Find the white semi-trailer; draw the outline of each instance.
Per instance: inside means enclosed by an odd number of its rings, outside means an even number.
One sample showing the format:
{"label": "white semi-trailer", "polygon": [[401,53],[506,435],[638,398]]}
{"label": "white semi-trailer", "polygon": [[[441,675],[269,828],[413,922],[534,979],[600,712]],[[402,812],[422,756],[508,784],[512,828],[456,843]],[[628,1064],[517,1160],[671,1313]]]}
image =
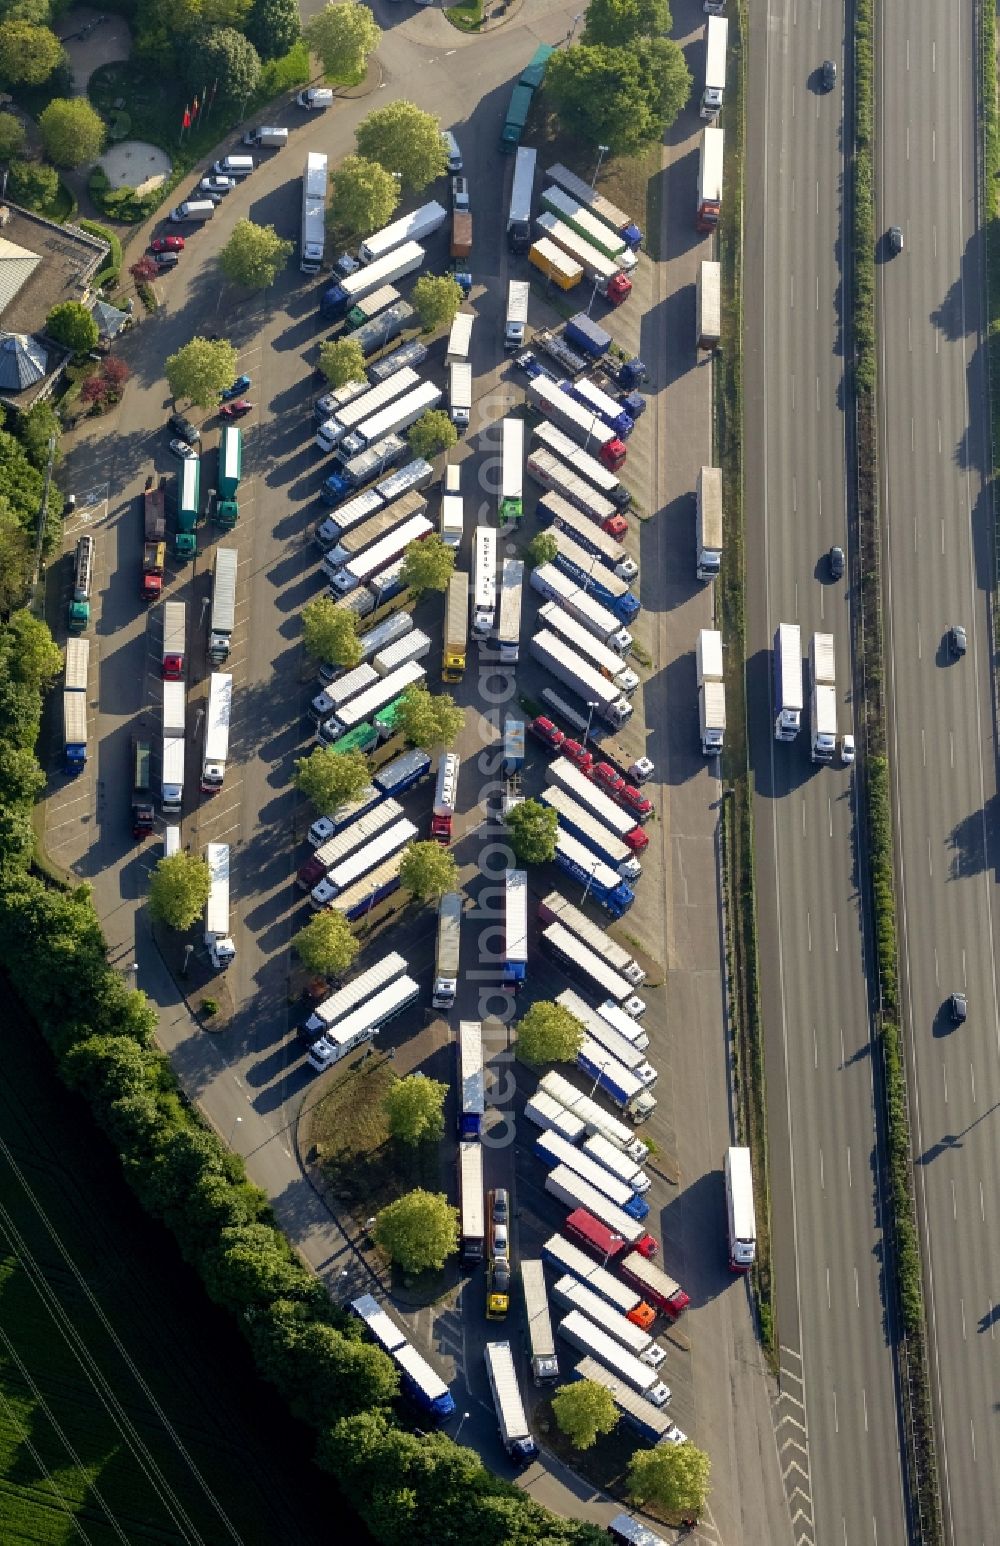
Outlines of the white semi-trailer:
{"label": "white semi-trailer", "polygon": [[497,533],[495,528],[479,525],[475,531],[473,589],[472,598],[472,631],[478,640],[488,639],[493,632],[496,601]]}
{"label": "white semi-trailer", "polygon": [[435,973],[432,994],[432,1005],[436,1008],[449,1008],[455,1003],[460,954],[460,939],[463,898],[459,892],[445,892],[440,899],[438,913],[438,929]]}
{"label": "white semi-trailer", "polygon": [[500,661],[506,665],[518,662],[521,621],[521,610],[524,564],[518,560],[508,558],[503,560],[500,583],[499,612],[497,631]]}
{"label": "white semi-trailer", "polygon": [[208,794],[215,793],[222,789],[228,756],[232,703],[233,679],[231,673],[213,673],[210,678],[209,698],[205,720],[205,736],[201,783],[201,791]]}
{"label": "white semi-trailer", "polygon": [[811,709],[811,757],[814,762],[831,762],[836,746],[837,721],[835,651],[833,634],[813,632],[810,642]]}
{"label": "white semi-trailer", "polygon": [[724,1170],[726,1194],[730,1271],[743,1273],[749,1270],[755,1260],[756,1240],[756,1226],[750,1150],[745,1147],[729,1147],[725,1157]]}
{"label": "white semi-trailer", "polygon": [[595,715],[614,728],[618,728],[631,718],[633,709],[627,698],[594,667],[586,660],[571,649],[551,631],[543,629],[531,641],[532,654],[555,676],[588,703],[596,702]]}
{"label": "white semi-trailer", "polygon": [[655,1406],[662,1407],[670,1400],[671,1392],[652,1367],[630,1352],[607,1331],[591,1322],[579,1309],[574,1309],[559,1323],[558,1332],[584,1354],[594,1357],[622,1378]]}
{"label": "white semi-trailer", "polygon": [[204,940],[212,966],[216,971],[226,969],[235,958],[236,948],[230,936],[229,897],[230,875],[230,849],[228,844],[210,843],[205,850],[210,879],[210,889],[205,912]]}
{"label": "white semi-trailer", "polygon": [[696,572],[698,580],[707,581],[716,578],[720,571],[723,542],[722,473],[720,468],[702,466],[699,470],[696,489]]}
{"label": "white semi-trailer", "polygon": [[780,622],[775,632],[773,652],[775,725],[775,740],[792,742],[800,731],[803,703],[803,679],[800,625]]}
{"label": "white semi-trailer", "polygon": [[696,650],[701,751],[706,756],[718,755],[723,751],[726,723],[725,689],[723,679],[723,658],[721,632],[702,628],[698,633]]}
{"label": "white semi-trailer", "polygon": [[700,106],[700,117],[714,123],[718,118],[723,105],[726,73],[726,60],[728,37],[728,20],[722,15],[710,15],[705,30],[705,77]]}
{"label": "white semi-trailer", "polygon": [[533,1380],[536,1386],[546,1386],[558,1380],[559,1370],[552,1329],[542,1260],[535,1258],[521,1260],[521,1274],[528,1328]]}
{"label": "white semi-trailer", "polygon": [[484,1351],[487,1374],[494,1402],[500,1436],[508,1456],[518,1464],[525,1464],[537,1454],[537,1446],[528,1428],[511,1347],[508,1342],[487,1342]]}

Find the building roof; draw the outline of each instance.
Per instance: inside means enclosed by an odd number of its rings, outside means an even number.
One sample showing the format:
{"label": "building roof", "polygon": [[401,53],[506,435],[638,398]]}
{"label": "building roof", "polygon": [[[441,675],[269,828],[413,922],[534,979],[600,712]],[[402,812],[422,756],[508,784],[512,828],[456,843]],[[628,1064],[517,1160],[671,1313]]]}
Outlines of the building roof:
{"label": "building roof", "polygon": [[0,392],[19,392],[35,384],[45,376],[47,369],[47,352],[36,340],[28,335],[0,332]]}
{"label": "building roof", "polygon": [[0,317],[4,314],[42,260],[40,255],[0,235]]}
{"label": "building roof", "polygon": [[98,300],[93,307],[92,314],[99,330],[100,336],[107,339],[114,338],[128,319],[127,313],[102,300]]}

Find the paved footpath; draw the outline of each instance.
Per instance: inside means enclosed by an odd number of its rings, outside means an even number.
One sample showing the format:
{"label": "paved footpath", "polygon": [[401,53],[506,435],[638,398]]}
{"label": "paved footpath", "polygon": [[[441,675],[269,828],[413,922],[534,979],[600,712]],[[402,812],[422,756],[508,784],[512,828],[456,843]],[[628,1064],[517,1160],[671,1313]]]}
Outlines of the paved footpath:
{"label": "paved footpath", "polygon": [[[316,343],[314,283],[289,272],[268,295],[236,306],[199,261],[215,255],[240,215],[274,223],[283,234],[298,237],[299,168],[306,148],[324,149],[334,161],[353,149],[353,129],[374,103],[405,94],[454,125],[469,158],[473,191],[496,185],[495,139],[510,83],[539,41],[561,41],[571,24],[571,8],[527,0],[513,20],[478,40],[458,34],[436,10],[413,12],[378,0],[377,17],[386,29],[368,94],[306,121],[288,112],[293,142],[231,195],[209,226],[192,237],[184,263],[160,285],[164,310],[138,327],[121,346],[135,374],[115,415],[83,425],[71,438],[68,466],[72,487],[94,494],[76,518],[98,534],[94,685],[96,748],[89,769],[71,786],[56,780],[47,807],[47,839],[55,857],[91,882],[114,962],[137,962],[139,984],[160,1009],[160,1037],[185,1087],[271,1199],[282,1227],[339,1300],[371,1284],[362,1244],[345,1235],[299,1165],[294,1135],[298,1116],[314,1090],[288,1037],[288,941],[302,919],[288,905],[301,815],[290,787],[291,762],[301,751],[301,727],[289,709],[308,694],[301,675],[296,613],[315,589],[311,531],[315,458],[309,449],[312,382],[302,355]],[[713,1456],[713,1506],[699,1538],[729,1544],[790,1538],[770,1421],[769,1392],[741,1283],[719,1282],[721,1161],[730,1130],[716,854],[718,785],[694,750],[693,637],[710,618],[711,592],[693,585],[693,489],[696,470],[710,455],[710,371],[693,372],[694,272],[703,249],[691,228],[699,119],[689,108],[664,149],[663,262],[652,266],[650,310],[620,319],[654,375],[646,445],[652,517],[642,531],[643,594],[654,667],[644,692],[651,753],[664,779],[657,793],[662,864],[656,928],[668,973],[661,1152],[676,1154],[681,1188],[660,1222],[693,1298],[694,1434]],[[158,844],[139,851],[126,837],[128,733],[158,726],[158,623],[135,603],[141,539],[137,502],[147,473],[170,470],[162,424],[169,407],[161,361],[199,328],[215,327],[236,341],[258,411],[246,425],[247,498],[239,525],[240,596],[232,664],[243,701],[225,793],[187,816],[184,835],[194,849],[216,839],[232,843],[240,954],[228,977],[237,1010],[223,1034],[206,1033],[191,1017],[148,931],[142,904]],[[411,1316],[411,1325],[442,1362],[465,1375],[466,1397],[454,1425],[494,1471],[504,1469],[493,1415],[482,1398],[476,1331],[448,1307]],[[477,214],[477,336],[496,367],[507,260],[498,201],[488,219]],[[518,1481],[555,1512],[605,1523],[618,1508],[545,1454]],[[166,594],[187,599],[198,669],[211,555],[171,577]],[[675,30],[688,36],[694,75],[703,16],[693,0],[675,7]],[[494,419],[514,396],[509,378],[496,376]]]}

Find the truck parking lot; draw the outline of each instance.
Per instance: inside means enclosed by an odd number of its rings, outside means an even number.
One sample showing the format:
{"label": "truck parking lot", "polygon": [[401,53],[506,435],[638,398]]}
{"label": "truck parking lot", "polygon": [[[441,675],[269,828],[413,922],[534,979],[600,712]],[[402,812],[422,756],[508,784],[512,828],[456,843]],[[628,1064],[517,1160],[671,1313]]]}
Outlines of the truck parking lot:
{"label": "truck parking lot", "polygon": [[[311,413],[317,390],[301,357],[319,335],[315,328],[306,331],[304,318],[318,303],[317,282],[306,292],[297,278],[275,300],[276,312],[265,324],[238,322],[232,332],[246,344],[240,367],[253,374],[258,401],[281,405],[263,410],[259,422],[244,430],[244,460],[239,522],[220,542],[238,553],[238,582],[226,669],[234,678],[232,748],[223,791],[210,802],[191,803],[198,777],[187,778],[184,839],[200,850],[209,842],[229,842],[232,858],[230,923],[238,954],[226,981],[234,1006],[233,1020],[217,1049],[187,1048],[187,1058],[198,1083],[208,1087],[221,1067],[237,1070],[251,1111],[238,1106],[249,1129],[250,1111],[263,1120],[272,1137],[273,1161],[280,1167],[280,1150],[306,1092],[314,1087],[316,1072],[306,1061],[306,1050],[293,1031],[298,1012],[287,1010],[288,938],[304,919],[308,903],[290,881],[309,855],[300,839],[314,816],[289,798],[291,760],[305,751],[314,726],[307,710],[323,684],[302,672],[297,643],[297,610],[322,584],[320,550],[311,543],[316,520],[331,509],[329,501],[314,502],[315,493],[332,468],[311,444],[317,429]],[[505,472],[499,424],[522,411],[528,380],[504,355],[504,334],[509,324],[507,280],[533,272],[524,259],[505,252],[501,234],[509,210],[498,192],[492,208],[471,180],[477,236],[472,307],[477,317],[470,353],[473,381],[471,426],[462,446],[460,497],[464,507],[464,533],[459,550],[461,570],[475,578],[472,526],[486,523],[495,530],[499,497],[522,502],[523,519],[494,550],[494,573],[501,576],[499,618],[504,614],[503,596],[520,597],[520,634],[515,695],[499,716],[488,717],[496,687],[496,665],[477,653],[477,646],[453,638],[459,608],[438,597],[420,604],[414,625],[431,640],[428,654],[420,661],[435,688],[447,653],[468,652],[464,678],[449,687],[467,711],[466,727],[456,750],[462,760],[453,836],[463,887],[474,900],[478,895],[479,854],[484,844],[484,808],[479,795],[492,780],[476,769],[482,746],[496,746],[504,717],[531,718],[522,698],[574,734],[580,733],[544,704],[543,691],[569,686],[543,669],[528,644],[539,630],[538,613],[553,600],[529,584],[518,585],[510,568],[510,584],[504,584],[504,566],[524,563],[524,547],[539,528],[535,509],[546,488],[528,475],[516,493]],[[698,738],[693,657],[697,629],[691,628],[686,649],[691,657],[682,674],[671,671],[664,650],[665,603],[662,519],[663,500],[657,491],[661,430],[658,411],[649,411],[638,421],[628,444],[628,467],[609,474],[631,485],[649,521],[633,522],[622,551],[641,569],[634,587],[643,598],[644,611],[626,624],[613,614],[608,634],[633,631],[649,667],[632,657],[621,669],[639,676],[641,686],[619,681],[612,701],[632,708],[612,734],[621,737],[626,766],[647,753],[658,766],[653,791],[656,817],[650,828],[653,857],[642,860],[641,905],[632,909],[617,932],[620,942],[626,930],[637,942],[634,949],[658,971],[657,984],[680,965],[678,984],[682,995],[690,991],[696,971],[719,970],[714,898],[705,913],[709,934],[696,937],[702,919],[678,932],[677,921],[692,904],[685,894],[683,847],[676,847],[678,812],[671,812],[671,785],[696,779],[702,784],[701,808],[711,799],[711,782],[702,767]],[[715,1219],[716,1240],[691,1240],[677,1196],[678,1158],[674,1109],[683,1098],[683,1079],[675,1081],[680,1049],[660,988],[655,987],[643,1022],[660,1074],[657,1107],[647,1129],[655,1136],[658,1153],[652,1171],[651,1209],[666,1260],[689,1287],[697,1280],[693,1303],[708,1325],[716,1313],[713,1300],[728,1280],[725,1270],[725,1217],[720,1187],[715,1212],[705,1205],[701,1216]],[[161,708],[159,622],[154,612],[123,636],[117,594],[113,583],[100,592],[100,691],[92,694],[100,709],[97,762],[104,791],[114,787],[108,772],[119,734],[127,736],[136,728],[158,731]],[[69,786],[60,796],[66,801],[65,816],[54,802],[49,820],[53,845],[70,862],[103,877],[104,896],[140,900],[144,892],[144,869],[155,857],[152,844],[140,854],[127,841],[127,809],[119,812],[96,783]],[[518,1094],[510,1104],[518,1119],[518,1141],[507,1150],[488,1150],[486,1185],[509,1185],[517,1208],[515,1258],[537,1254],[566,1214],[544,1190],[544,1174],[532,1152],[534,1128],[520,1120],[522,1104],[534,1083],[518,1076]],[[187,604],[189,692],[185,721],[200,775],[203,723],[208,711],[208,642],[213,550],[199,553],[186,571],[172,567],[164,587],[171,600],[183,599]],[[99,545],[98,574],[112,574],[124,551],[141,551],[142,525],[113,461],[107,468],[108,507],[89,506]],[[418,988],[383,1035],[384,1044],[402,1046],[417,1037],[432,1047],[444,1032],[431,1007],[433,941],[425,930],[422,949],[406,947],[407,973]],[[690,1315],[671,1336],[668,1360],[671,1406],[682,1429],[711,1449],[718,1438],[699,1417],[704,1398],[699,1396],[696,1360],[686,1352],[688,1337],[698,1342],[697,1317]],[[543,978],[546,998],[575,985],[540,954],[536,906],[554,885],[574,903],[580,904],[586,880],[574,889],[564,874],[549,872],[529,885],[527,982],[517,1006],[520,1013]],[[414,1335],[451,1383],[466,1381],[474,1399],[492,1404],[483,1356],[470,1356],[465,1333],[456,1340],[417,1316]],[[634,292],[622,308],[594,316],[607,323],[627,354],[643,354],[643,317],[659,300],[653,266],[641,256],[632,278]],[[561,318],[546,302],[540,281],[527,306],[527,332],[519,344],[535,350],[540,333],[557,334]],[[544,773],[553,763],[541,744],[528,739],[520,782],[522,794],[537,794],[552,787]],[[428,782],[419,796],[406,795],[403,808],[424,837],[428,834],[435,788]],[[443,340],[432,344],[428,360],[415,362],[443,394],[448,385]],[[481,1019],[478,994],[470,980],[461,983],[450,1021],[454,1027],[460,1017]],[[693,474],[690,481],[691,519],[677,545],[685,555],[683,594],[690,596],[693,585]],[[289,327],[294,316],[305,347],[297,353],[271,346]],[[445,231],[429,238],[430,268],[439,271],[447,262]],[[462,1295],[470,1329],[482,1324],[482,1296]],[[654,404],[664,385],[663,364],[654,360],[649,401]],[[667,725],[665,709],[673,694],[684,733],[685,740]],[[441,491],[436,482],[426,490],[429,516],[437,524]],[[565,532],[573,517],[555,502],[550,528]],[[702,450],[695,452],[695,466],[708,458],[706,389],[702,417],[706,431]],[[707,1030],[701,1011],[687,1001],[688,1024]],[[524,462],[542,442],[530,433],[524,439]],[[588,577],[599,556],[589,552],[584,563]],[[508,636],[514,633],[511,602],[505,626]],[[483,166],[497,167],[491,152],[483,151]],[[378,949],[392,950],[398,943],[392,934]],[[520,1343],[511,1320],[511,1338],[520,1359]],[[233,1129],[239,1148],[250,1132]],[[627,593],[628,581],[608,568],[609,580],[620,579]],[[586,700],[575,697],[572,702],[587,716]],[[721,1167],[723,1147],[719,1142],[713,1165]],[[128,755],[122,751],[122,780],[127,772]],[[469,1330],[473,1348],[483,1332]],[[295,148],[282,153],[299,157],[300,133]],[[708,1025],[717,1036],[721,1015]],[[298,199],[293,192],[287,200],[290,212]],[[572,536],[564,551],[573,561]],[[580,606],[593,617],[592,608],[582,600]],[[686,1013],[683,1000],[676,1005],[678,1014]],[[685,1269],[693,1258],[694,1277]],[[711,835],[698,839],[712,847]],[[501,662],[508,673],[515,663]]]}

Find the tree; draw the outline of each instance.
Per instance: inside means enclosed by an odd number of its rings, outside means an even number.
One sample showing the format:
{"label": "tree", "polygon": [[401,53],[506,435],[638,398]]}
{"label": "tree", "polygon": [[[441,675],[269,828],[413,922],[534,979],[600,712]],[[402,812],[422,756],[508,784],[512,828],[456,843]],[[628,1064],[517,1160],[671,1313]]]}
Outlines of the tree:
{"label": "tree", "polygon": [[44,163],[12,160],[9,170],[9,194],[16,201],[26,207],[43,211],[58,195],[59,181],[55,168]]}
{"label": "tree", "polygon": [[464,710],[457,707],[449,694],[432,695],[427,688],[419,684],[413,684],[405,690],[400,706],[399,719],[400,727],[409,742],[426,750],[453,745],[464,723]]}
{"label": "tree", "polygon": [[558,824],[556,811],[532,799],[521,801],[507,813],[506,824],[515,853],[521,864],[537,864],[549,862],[554,858]]}
{"label": "tree", "polygon": [[439,900],[444,893],[457,888],[457,864],[452,854],[434,841],[415,842],[408,846],[400,867],[400,884],[417,901]]}
{"label": "tree", "polygon": [[43,472],[48,464],[50,439],[54,436],[56,441],[54,464],[58,465],[62,458],[58,442],[62,427],[61,421],[49,402],[38,402],[21,418],[20,439],[33,466]]}
{"label": "tree", "polygon": [[539,1000],[528,1009],[517,1025],[517,1054],[525,1062],[536,1065],[551,1062],[570,1062],[574,1060],[583,1040],[584,1027],[562,1004]]}
{"label": "tree", "polygon": [[7,112],[0,112],[0,160],[8,162],[22,150],[26,140],[26,132],[22,123],[14,114]]}
{"label": "tree", "polygon": [[553,1395],[551,1403],[557,1425],[576,1449],[585,1450],[593,1447],[598,1437],[614,1430],[618,1420],[618,1412],[611,1392],[596,1381],[584,1379],[575,1381],[562,1387]]}
{"label": "tree", "polygon": [[41,27],[49,27],[52,19],[52,8],[48,0],[0,0],[0,20],[5,22],[17,20]]}
{"label": "tree", "polygon": [[667,35],[672,29],[672,20],[668,0],[590,0],[580,41],[584,45],[628,47],[633,41]]}
{"label": "tree", "polygon": [[207,862],[199,856],[184,852],[179,852],[159,861],[151,876],[149,902],[150,912],[153,918],[181,931],[189,929],[201,915],[208,899],[210,887],[210,878]]}
{"label": "tree", "polygon": [[83,354],[93,349],[99,339],[99,329],[89,309],[78,301],[66,301],[56,305],[49,313],[45,323],[47,333],[58,343],[78,354]]}
{"label": "tree", "polygon": [[343,609],[338,610],[332,598],[326,594],[307,602],[302,610],[304,641],[306,651],[312,659],[324,661],[338,667],[350,668],[360,663],[361,647],[358,637],[356,615]]}
{"label": "tree", "polygon": [[348,336],[326,341],[321,345],[318,364],[329,385],[336,390],[352,381],[366,381],[364,355],[361,347],[354,338]]}
{"label": "tree", "polygon": [[243,105],[255,91],[260,81],[261,69],[260,57],[252,43],[233,27],[214,27],[197,37],[196,44],[185,51],[185,76],[187,87],[196,94],[202,91],[207,81],[219,83],[219,99],[222,104]]}
{"label": "tree", "polygon": [[408,102],[399,100],[371,112],[357,128],[356,138],[359,155],[380,164],[389,173],[400,172],[402,186],[416,193],[447,172],[447,152],[441,133],[439,120]]}
{"label": "tree", "polygon": [[410,447],[415,456],[429,460],[441,452],[455,445],[459,436],[447,413],[442,410],[431,409],[426,411],[410,428],[407,436]]}
{"label": "tree", "polygon": [[439,326],[450,326],[463,300],[463,293],[456,280],[449,274],[439,275],[425,274],[416,280],[411,293],[412,303],[420,319],[424,331],[432,331]]}
{"label": "tree", "polygon": [[328,213],[329,224],[345,236],[365,236],[389,223],[400,199],[400,184],[382,165],[357,155],[350,155],[343,160],[334,175],[333,192]]}
{"label": "tree", "polygon": [[439,1141],[444,1131],[443,1107],[448,1085],[415,1073],[394,1083],[386,1095],[384,1103],[390,1132],[395,1139],[409,1145]]}
{"label": "tree", "polygon": [[211,341],[197,336],[168,358],[164,367],[170,390],[175,400],[184,399],[204,408],[217,406],[220,392],[229,386],[237,375],[237,350],[228,340]]}
{"label": "tree", "polygon": [[35,25],[23,20],[6,20],[0,26],[0,77],[9,85],[35,86],[44,83],[65,60],[65,52],[62,44],[48,27]]}
{"label": "tree", "polygon": [[558,545],[554,536],[545,530],[536,534],[529,544],[527,551],[529,562],[534,567],[538,567],[544,564],[554,562],[558,552]]}
{"label": "tree", "polygon": [[300,36],[300,17],[296,0],[255,0],[244,25],[244,31],[263,61],[268,61],[283,58],[291,49]]}
{"label": "tree", "polygon": [[427,591],[445,592],[455,567],[456,549],[446,544],[438,534],[432,533],[422,540],[411,543],[405,552],[402,575],[403,584],[409,588],[417,600]]}
{"label": "tree", "polygon": [[703,1513],[707,1499],[711,1463],[708,1455],[688,1441],[680,1444],[667,1444],[655,1449],[636,1451],[630,1459],[626,1486],[629,1497],[637,1504],[652,1502],[667,1515],[697,1518]]}
{"label": "tree", "polygon": [[293,936],[293,947],[308,970],[327,976],[339,977],[349,969],[359,952],[360,943],[352,933],[349,922],[343,914],[335,912],[317,912],[308,923]]}
{"label": "tree", "polygon": [[287,263],[295,244],[278,236],[273,225],[261,226],[248,219],[242,219],[236,222],[230,238],[219,254],[220,266],[227,279],[246,288],[254,289],[267,288],[274,284],[279,272]]}
{"label": "tree", "polygon": [[458,1211],[448,1203],[446,1196],[417,1189],[402,1197],[378,1212],[373,1231],[376,1242],[403,1270],[412,1273],[441,1269],[447,1257],[458,1248]]}
{"label": "tree", "polygon": [[565,128],[586,142],[606,144],[613,153],[630,153],[659,138],[680,112],[690,92],[691,77],[678,45],[667,38],[637,40],[625,48],[581,45],[557,52],[550,60],[546,78],[546,91]]}
{"label": "tree", "polygon": [[5,619],[25,601],[34,560],[34,544],[28,532],[12,510],[6,497],[0,494],[0,618]]}
{"label": "tree", "polygon": [[370,10],[355,0],[338,0],[338,3],[330,3],[305,26],[303,34],[310,48],[321,60],[327,81],[354,84],[363,77],[369,57],[378,46],[382,34]]}
{"label": "tree", "polygon": [[54,99],[42,112],[38,121],[46,154],[55,165],[73,168],[96,160],[104,147],[106,131],[103,121],[85,97],[69,99]]}
{"label": "tree", "polygon": [[157,277],[158,268],[151,255],[145,254],[130,266],[128,271],[137,284],[149,284]]}
{"label": "tree", "polygon": [[333,812],[343,804],[357,799],[368,783],[369,771],[364,754],[358,751],[338,752],[335,747],[316,746],[308,756],[296,760],[294,780],[297,788],[319,809],[326,812]]}

